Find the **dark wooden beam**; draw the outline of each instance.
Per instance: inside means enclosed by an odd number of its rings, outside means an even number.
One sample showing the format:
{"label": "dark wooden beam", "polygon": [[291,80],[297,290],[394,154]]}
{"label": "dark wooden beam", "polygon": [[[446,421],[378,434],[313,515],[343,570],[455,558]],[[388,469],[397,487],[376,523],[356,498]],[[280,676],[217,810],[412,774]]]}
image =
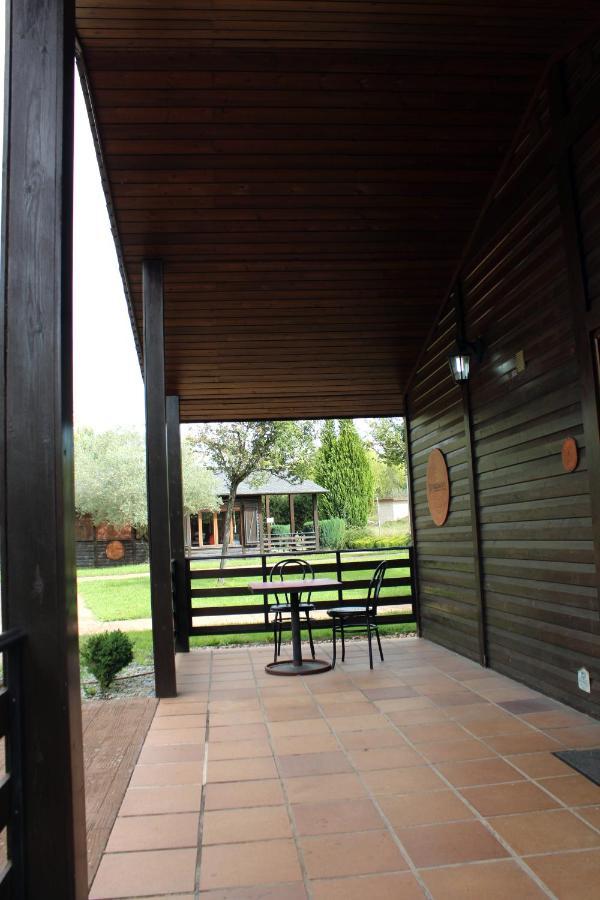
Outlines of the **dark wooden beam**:
{"label": "dark wooden beam", "polygon": [[412,540],[411,557],[411,586],[413,598],[413,606],[418,636],[422,637],[422,630],[421,611],[419,595],[419,578],[418,555],[414,493],[414,487],[412,467],[412,443],[411,438],[409,398],[406,394],[404,401],[404,411],[406,454],[406,467],[409,508],[409,523]]}
{"label": "dark wooden beam", "polygon": [[[462,400],[466,464],[470,510],[474,589],[478,613],[478,633],[479,661],[482,666],[488,666],[485,595],[483,583],[483,575],[478,491],[477,486],[477,468],[471,400],[469,384],[468,380],[460,385]],[[461,340],[466,338],[461,284],[457,283],[454,290],[454,303],[457,338]]]}
{"label": "dark wooden beam", "polygon": [[180,429],[179,396],[173,395],[166,397],[167,446],[169,487],[170,533],[171,560],[174,567],[175,605],[175,651],[180,652],[189,652],[189,630],[191,626],[190,613],[190,601],[187,595],[187,582],[185,564],[182,469]]}
{"label": "dark wooden beam", "polygon": [[25,885],[16,887],[14,895],[31,899],[43,897],[82,900],[87,897],[86,839],[77,620],[74,527],[72,404],[72,205],[74,10],[70,0],[26,0],[9,4],[7,47],[3,213],[2,307],[0,333],[3,368],[1,423],[1,501],[2,616],[4,629],[22,629],[26,634],[23,647],[22,698]]}
{"label": "dark wooden beam", "polygon": [[289,494],[289,504],[290,526],[290,533],[294,534],[296,529],[295,518],[295,494]]}
{"label": "dark wooden beam", "polygon": [[158,697],[176,697],[176,681],[174,657],[174,627],[172,598],[166,424],[164,367],[163,296],[163,269],[160,260],[144,260],[143,265],[144,341],[147,477],[152,622],[156,693]]}
{"label": "dark wooden beam", "polygon": [[312,495],[312,500],[313,522],[315,534],[315,549],[318,550],[320,549],[320,528],[319,523],[318,500],[318,496],[315,492]]}

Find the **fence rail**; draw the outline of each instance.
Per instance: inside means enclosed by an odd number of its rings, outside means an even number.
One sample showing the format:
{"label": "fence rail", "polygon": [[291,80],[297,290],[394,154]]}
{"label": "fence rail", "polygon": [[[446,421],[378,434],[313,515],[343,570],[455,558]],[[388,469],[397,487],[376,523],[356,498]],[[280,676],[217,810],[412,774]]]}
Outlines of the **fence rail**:
{"label": "fence rail", "polygon": [[19,628],[0,633],[0,652],[3,658],[3,682],[0,688],[0,737],[6,741],[6,773],[0,780],[0,831],[6,831],[7,862],[0,872],[0,897],[15,900],[24,896],[24,877],[25,867],[23,853],[24,842],[23,835],[22,735],[21,716],[22,706],[21,693],[21,655],[24,633]]}
{"label": "fence rail", "polygon": [[[269,597],[259,602],[248,592],[249,581],[267,580],[271,566],[281,557],[281,552],[246,554],[241,565],[236,565],[240,558],[231,559],[225,568],[204,566],[207,562],[221,560],[219,555],[186,561],[187,605],[189,612],[187,626],[192,636],[270,632],[272,628]],[[358,602],[366,596],[372,573],[383,558],[388,560],[389,568],[378,603],[382,611],[379,616],[380,625],[415,622],[413,579],[413,555],[411,547],[390,547],[373,550],[304,551],[303,555],[309,559],[317,577],[328,575],[343,583],[331,592],[314,592],[310,600],[316,607],[312,620],[315,627],[330,628],[330,619],[314,617],[316,613],[341,605]],[[231,621],[232,617],[248,619],[253,616],[253,621]],[[202,622],[210,617],[221,621]],[[244,602],[235,603],[237,598],[243,598]],[[245,564],[255,558],[256,564]]]}

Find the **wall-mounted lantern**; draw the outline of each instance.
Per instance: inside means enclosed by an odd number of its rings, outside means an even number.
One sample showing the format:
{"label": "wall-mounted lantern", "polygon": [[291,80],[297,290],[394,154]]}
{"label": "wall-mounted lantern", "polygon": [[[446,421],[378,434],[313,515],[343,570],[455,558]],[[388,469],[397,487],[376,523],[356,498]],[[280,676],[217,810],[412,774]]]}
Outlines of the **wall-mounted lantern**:
{"label": "wall-mounted lantern", "polygon": [[470,375],[471,367],[473,361],[479,363],[482,361],[485,347],[482,339],[478,338],[475,342],[470,342],[463,339],[456,342],[456,347],[449,357],[449,363],[451,372],[455,382],[459,384],[467,381]]}

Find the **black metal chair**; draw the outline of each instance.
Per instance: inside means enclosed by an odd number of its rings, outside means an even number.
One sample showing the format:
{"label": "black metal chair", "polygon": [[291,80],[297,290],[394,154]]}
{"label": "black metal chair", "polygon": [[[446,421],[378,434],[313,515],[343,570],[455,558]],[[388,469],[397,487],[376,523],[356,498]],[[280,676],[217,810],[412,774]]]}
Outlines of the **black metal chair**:
{"label": "black metal chair", "polygon": [[376,568],[371,579],[366,600],[363,605],[345,606],[333,608],[327,611],[333,622],[333,668],[336,663],[337,637],[337,631],[339,627],[342,647],[342,662],[345,662],[345,629],[352,629],[352,633],[367,633],[370,666],[373,670],[372,633],[376,636],[380,656],[382,663],[384,659],[377,623],[377,602],[388,565],[388,561],[383,561]]}
{"label": "black metal chair", "polygon": [[[290,575],[296,580],[314,579],[314,571],[311,565],[305,560],[297,558],[288,558],[278,562],[271,568],[268,579],[272,582],[279,580],[284,581],[286,575]],[[275,603],[270,605],[270,612],[274,612],[274,662],[281,653],[281,646],[283,625],[291,620],[291,605],[288,593],[283,590],[281,594],[274,593]],[[316,608],[314,603],[310,602],[311,591],[308,591],[305,601],[300,594],[299,611],[305,613],[312,658],[315,659],[315,652],[312,634],[312,625],[309,613]],[[283,615],[287,615],[285,621]]]}

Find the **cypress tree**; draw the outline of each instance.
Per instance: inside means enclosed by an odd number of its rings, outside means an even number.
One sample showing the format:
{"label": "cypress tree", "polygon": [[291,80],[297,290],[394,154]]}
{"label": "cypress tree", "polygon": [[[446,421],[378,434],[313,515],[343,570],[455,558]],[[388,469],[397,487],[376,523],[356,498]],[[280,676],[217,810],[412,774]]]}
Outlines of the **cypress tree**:
{"label": "cypress tree", "polygon": [[373,477],[365,447],[352,421],[344,419],[338,423],[338,433],[333,420],[326,420],[321,435],[321,444],[315,460],[315,480],[329,490],[327,494],[320,497],[320,508],[323,518],[343,517],[349,525],[365,526],[373,503],[374,486]]}

